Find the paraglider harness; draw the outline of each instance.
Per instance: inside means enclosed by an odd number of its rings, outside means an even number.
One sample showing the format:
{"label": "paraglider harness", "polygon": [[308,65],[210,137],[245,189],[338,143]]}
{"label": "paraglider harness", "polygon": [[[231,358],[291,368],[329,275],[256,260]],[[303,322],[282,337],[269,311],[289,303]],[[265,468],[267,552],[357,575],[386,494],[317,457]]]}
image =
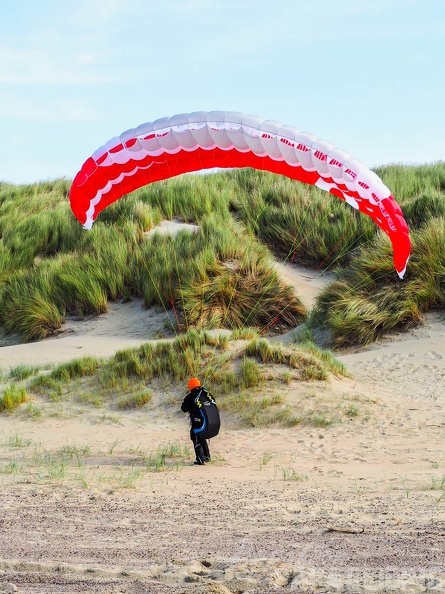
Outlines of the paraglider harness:
{"label": "paraglider harness", "polygon": [[192,430],[195,435],[206,439],[210,439],[218,435],[220,427],[220,417],[218,408],[212,395],[203,388],[201,388],[194,400],[195,409],[200,416],[200,420],[201,422],[199,427],[194,427],[192,424]]}

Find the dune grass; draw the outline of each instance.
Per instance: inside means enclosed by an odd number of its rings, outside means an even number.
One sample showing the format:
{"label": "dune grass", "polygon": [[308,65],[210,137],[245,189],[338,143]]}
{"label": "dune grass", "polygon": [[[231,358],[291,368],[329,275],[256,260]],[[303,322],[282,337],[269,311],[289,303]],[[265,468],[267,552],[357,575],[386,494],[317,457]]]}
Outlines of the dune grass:
{"label": "dune grass", "polygon": [[0,412],[6,412],[10,413],[17,408],[22,404],[28,400],[28,395],[25,388],[22,386],[20,387],[15,384],[6,387],[3,392],[0,396]]}
{"label": "dune grass", "polygon": [[379,167],[375,169],[376,173],[391,190],[396,199],[402,203],[402,207],[409,201],[415,200],[425,192],[437,192],[441,193],[445,192],[445,162],[437,162],[437,163],[415,166],[399,164],[391,164]]}
{"label": "dune grass", "polygon": [[[39,367],[24,364],[20,364],[15,367],[10,369],[9,373],[9,377],[17,381],[24,380],[34,375],[39,371]],[[0,374],[0,380],[1,378],[1,372]]]}
{"label": "dune grass", "polygon": [[321,294],[311,320],[314,326],[327,326],[332,334],[332,339],[337,346],[345,346],[353,344],[368,344],[376,340],[383,334],[396,329],[408,329],[421,323],[423,314],[433,309],[445,309],[445,219],[431,218],[412,236],[413,248],[406,280],[401,282],[394,278],[386,257],[389,251],[389,246],[382,236],[377,237],[371,248],[361,251],[350,266],[338,272],[337,279]]}
{"label": "dune grass", "polygon": [[258,174],[250,170],[240,170],[234,174],[239,185],[249,191],[237,195],[232,207],[235,212],[256,235],[283,258],[289,261],[324,269],[330,266],[347,262],[354,248],[371,240],[375,234],[375,224],[367,217],[350,208],[346,208],[342,201],[316,188],[300,184],[296,184],[285,178],[264,173]]}
{"label": "dune grass", "polygon": [[[25,401],[29,407],[23,409],[22,414],[33,419],[48,414],[55,414],[54,406],[79,411],[103,410],[111,412],[149,410],[154,407],[167,406],[178,410],[189,376],[198,376],[217,398],[218,404],[233,422],[251,426],[279,425],[290,426],[301,423],[319,424],[314,413],[287,402],[287,388],[291,382],[324,382],[335,376],[347,376],[347,372],[330,352],[321,350],[312,344],[279,345],[245,332],[246,339],[239,338],[239,332],[222,340],[208,332],[192,330],[172,340],[148,342],[137,348],[121,350],[108,359],[85,357],[63,363],[49,370],[32,369],[25,373],[17,371],[9,380],[5,395],[21,393],[23,400],[16,398],[14,406],[4,405],[3,410],[8,413]],[[351,417],[342,411],[337,417],[346,420]],[[19,384],[16,379],[18,375],[23,378]]]}
{"label": "dune grass", "polygon": [[[100,215],[91,232],[85,232],[73,217],[68,204],[69,179],[19,186],[0,183],[0,324],[8,332],[18,333],[24,341],[39,340],[56,333],[68,312],[81,316],[105,313],[108,301],[141,297],[147,307],[154,305],[173,310],[182,327],[242,329],[245,325],[261,331],[278,322],[291,329],[305,320],[306,313],[294,291],[281,283],[271,265],[271,251],[285,260],[319,268],[335,268],[339,279],[323,294],[312,322],[330,328],[335,345],[366,344],[391,329],[408,327],[420,322],[425,311],[443,307],[443,238],[441,226],[445,212],[445,163],[425,166],[387,165],[376,170],[400,203],[412,231],[413,249],[405,284],[399,282],[393,269],[392,250],[388,240],[370,219],[325,192],[270,173],[246,169],[227,171],[209,175],[187,175],[141,188],[110,206]],[[198,234],[180,233],[175,237],[143,235],[164,219],[176,217],[199,225]]]}
{"label": "dune grass", "polygon": [[[229,214],[227,198],[212,199],[220,191],[199,180],[185,177],[181,180],[140,191],[114,204],[107,210],[89,233],[85,233],[68,212],[65,186],[57,204],[55,188],[42,185],[15,187],[5,186],[0,194],[0,226],[2,233],[0,252],[3,276],[0,286],[0,322],[8,332],[17,332],[25,341],[42,339],[54,333],[62,324],[68,312],[80,316],[105,313],[108,301],[141,297],[147,307],[154,305],[177,310],[185,317],[185,324],[197,327],[220,325],[229,328],[239,328],[247,323],[260,328],[277,318],[291,326],[305,319],[306,311],[291,289],[282,285],[271,265],[269,253]],[[173,237],[156,234],[147,238],[143,234],[163,217],[175,215],[199,221],[200,231],[197,236],[184,232]],[[208,287],[211,294],[208,314],[197,313],[196,302],[202,303],[202,292]],[[50,223],[50,205],[57,209],[52,233]],[[40,196],[43,211],[37,212],[33,198]],[[31,199],[30,209],[19,214],[25,199]],[[15,201],[12,209],[11,194]]]}
{"label": "dune grass", "polygon": [[89,444],[68,444],[58,448],[49,449],[40,443],[35,443],[15,433],[7,440],[0,443],[0,451],[2,455],[2,462],[0,466],[0,483],[4,485],[22,482],[30,484],[62,485],[86,489],[93,488],[104,488],[112,492],[138,488],[138,483],[149,474],[179,472],[184,464],[189,464],[191,455],[189,447],[176,442],[170,442],[158,446],[154,451],[148,451],[115,442],[106,450],[93,449]]}

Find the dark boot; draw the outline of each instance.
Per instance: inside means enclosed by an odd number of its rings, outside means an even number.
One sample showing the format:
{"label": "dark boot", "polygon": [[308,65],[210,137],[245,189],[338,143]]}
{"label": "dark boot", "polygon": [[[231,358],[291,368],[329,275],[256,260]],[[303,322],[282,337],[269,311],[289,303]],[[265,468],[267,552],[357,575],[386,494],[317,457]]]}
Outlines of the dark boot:
{"label": "dark boot", "polygon": [[194,464],[199,465],[204,465],[205,461],[205,458],[203,449],[201,443],[200,444],[199,442],[194,444],[194,445],[196,460]]}

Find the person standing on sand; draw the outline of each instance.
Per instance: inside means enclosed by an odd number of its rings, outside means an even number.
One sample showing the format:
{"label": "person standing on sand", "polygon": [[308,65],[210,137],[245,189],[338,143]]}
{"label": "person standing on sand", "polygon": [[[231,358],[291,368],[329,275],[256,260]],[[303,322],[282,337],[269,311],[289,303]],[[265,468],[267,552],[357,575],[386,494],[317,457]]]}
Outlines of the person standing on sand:
{"label": "person standing on sand", "polygon": [[196,378],[191,378],[188,382],[188,388],[190,391],[185,397],[181,407],[182,412],[189,413],[190,419],[190,438],[193,442],[196,459],[194,465],[203,465],[211,459],[208,442],[207,439],[214,437],[218,434],[220,426],[219,412],[213,397],[205,388],[201,386],[201,382]]}

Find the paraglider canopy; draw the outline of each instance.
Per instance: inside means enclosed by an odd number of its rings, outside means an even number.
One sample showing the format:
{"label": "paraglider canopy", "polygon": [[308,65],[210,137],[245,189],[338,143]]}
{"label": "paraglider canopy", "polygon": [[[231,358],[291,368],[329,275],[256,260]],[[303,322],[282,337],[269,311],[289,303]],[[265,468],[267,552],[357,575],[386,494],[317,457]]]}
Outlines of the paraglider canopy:
{"label": "paraglider canopy", "polygon": [[206,169],[250,167],[283,175],[302,182],[314,185],[333,194],[372,218],[391,240],[394,252],[394,264],[400,279],[404,276],[410,253],[409,231],[400,208],[389,190],[375,173],[344,151],[312,134],[278,122],[236,112],[212,111],[177,115],[143,124],[112,139],[93,153],[85,162],[73,181],[70,193],[70,202],[74,215],[89,230],[98,214],[109,205],[124,195],[144,185],[184,173]]}

